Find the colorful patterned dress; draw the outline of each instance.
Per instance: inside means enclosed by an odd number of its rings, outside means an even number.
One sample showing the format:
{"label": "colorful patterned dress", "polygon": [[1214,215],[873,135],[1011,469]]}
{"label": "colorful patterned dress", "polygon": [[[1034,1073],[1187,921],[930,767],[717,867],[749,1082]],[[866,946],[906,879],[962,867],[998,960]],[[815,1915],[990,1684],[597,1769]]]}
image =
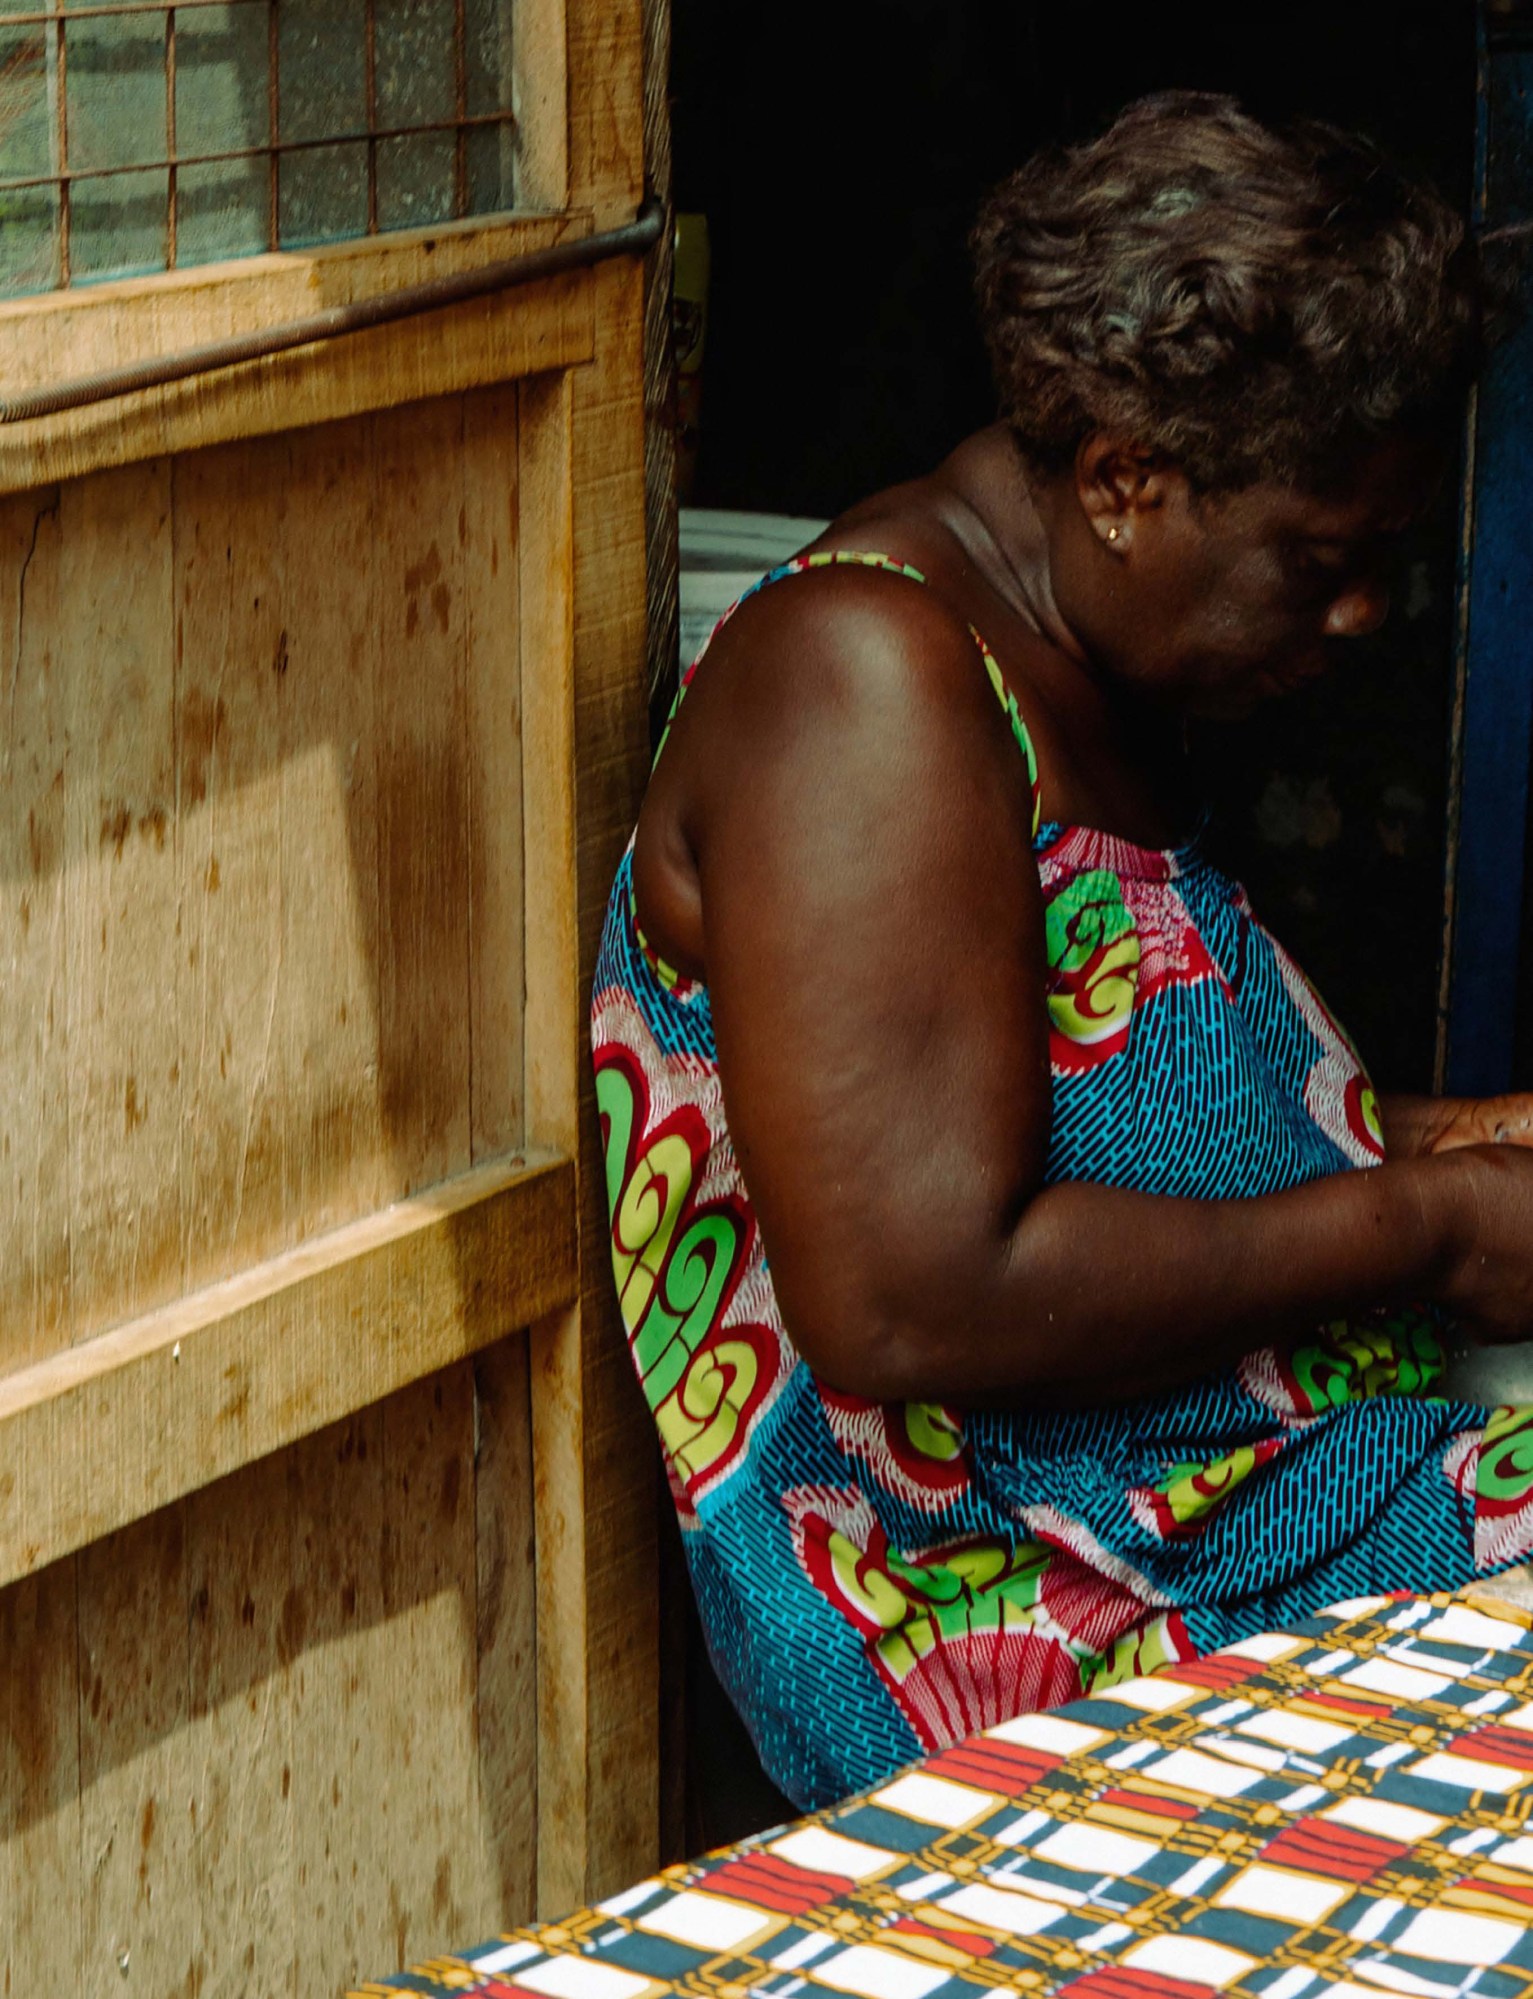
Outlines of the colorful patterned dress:
{"label": "colorful patterned dress", "polygon": [[[833,1802],[962,1735],[1384,1588],[1448,1589],[1518,1559],[1533,1545],[1533,1410],[1495,1410],[1433,1396],[1444,1358],[1434,1318],[1423,1310],[1331,1323],[1300,1348],[1254,1350],[1233,1369],[1127,1405],[1063,1414],[868,1403],[825,1388],[791,1347],[724,1115],[708,992],[657,961],[636,924],[629,846],[611,898],[593,994],[593,1042],[617,1288],[634,1362],[658,1428],[712,1658],[774,1781],[804,1809]],[[1088,829],[1040,822],[1033,749],[995,661],[976,632],[978,652],[1007,714],[1034,793],[1034,851],[1045,901],[1053,1116],[1046,1175],[1204,1200],[1257,1196],[1382,1159],[1374,1095],[1358,1056],[1309,983],[1195,841],[1161,853]],[[832,562],[861,562],[922,582],[919,573],[880,556],[839,552],[795,558],[756,587]]]}

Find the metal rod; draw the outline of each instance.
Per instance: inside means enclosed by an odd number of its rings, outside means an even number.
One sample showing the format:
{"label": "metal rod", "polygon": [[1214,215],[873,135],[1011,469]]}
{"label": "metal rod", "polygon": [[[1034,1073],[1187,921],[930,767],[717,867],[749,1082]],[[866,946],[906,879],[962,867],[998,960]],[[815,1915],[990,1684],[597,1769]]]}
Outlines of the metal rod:
{"label": "metal rod", "polygon": [[453,215],[460,219],[467,215],[467,129],[470,122],[467,107],[466,18],[465,0],[454,0],[454,96],[455,118]]}
{"label": "metal rod", "polygon": [[[130,172],[219,164],[318,149],[456,130],[456,120],[440,120],[420,124],[383,129],[373,133],[355,132],[289,141],[277,144],[187,155],[170,154],[167,158],[137,162],[130,169],[117,166],[67,170],[54,174],[0,179],[0,193],[114,177]],[[509,111],[470,115],[464,122],[466,127],[497,126],[514,129],[515,115]]]}
{"label": "metal rod", "polygon": [[378,131],[376,48],[376,0],[365,0],[365,118],[367,129],[367,234],[378,234]]}
{"label": "metal rod", "polygon": [[[173,4],[175,8],[223,6],[235,4],[268,5],[271,0],[111,0],[111,4],[99,4],[68,7],[69,21],[76,22],[95,18],[168,12]],[[58,8],[8,13],[0,17],[6,30],[28,26],[50,25],[57,19]]]}
{"label": "metal rod", "polygon": [[268,248],[276,251],[280,241],[280,172],[279,163],[280,111],[279,82],[280,38],[277,0],[270,0],[268,18]]}
{"label": "metal rod", "polygon": [[177,262],[178,212],[176,110],[176,12],[174,6],[167,8],[165,54],[167,150],[170,156],[168,164],[166,255],[166,269],[175,269]]}
{"label": "metal rod", "polygon": [[657,241],[665,223],[663,204],[650,199],[630,224],[501,260],[476,270],[432,279],[257,332],[212,343],[174,356],[157,358],[35,390],[0,401],[0,425],[33,420],[281,353],[585,268],[622,255],[642,255]]}
{"label": "metal rod", "polygon": [[71,278],[72,221],[68,158],[67,59],[65,22],[61,11],[62,0],[55,0],[56,16],[56,126],[60,173],[59,190],[59,280],[61,288],[69,285]]}

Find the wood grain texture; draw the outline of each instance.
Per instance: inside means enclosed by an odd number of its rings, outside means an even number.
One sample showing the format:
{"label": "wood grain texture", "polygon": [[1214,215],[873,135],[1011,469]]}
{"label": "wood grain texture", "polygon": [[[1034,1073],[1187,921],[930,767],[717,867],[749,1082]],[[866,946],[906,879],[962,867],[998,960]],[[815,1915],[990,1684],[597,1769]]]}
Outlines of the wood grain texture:
{"label": "wood grain texture", "polygon": [[599,229],[632,212],[643,191],[645,168],[643,145],[643,29],[641,0],[566,0],[569,128],[569,200],[574,207],[592,212]]}
{"label": "wood grain texture", "polygon": [[[0,1266],[0,1580],[0,1704],[15,1733],[0,1749],[1,1990],[178,1994],[323,1992],[512,1922],[628,1883],[656,1859],[654,1439],[615,1318],[582,1021],[600,911],[645,770],[642,279],[632,263],[0,438],[0,491],[71,475],[0,510],[0,938],[34,1024],[0,1034],[0,1088],[27,1110],[26,1146],[0,1155]],[[548,38],[539,175],[590,211],[249,264],[0,309],[0,372],[17,385],[174,347],[465,262],[632,214],[643,181],[638,0],[532,0],[522,19]],[[579,1154],[508,1179],[498,1155],[527,1144]]]}
{"label": "wood grain texture", "polygon": [[66,843],[67,746],[64,681],[56,666],[60,629],[60,496],[56,489],[0,502],[0,701],[0,780],[8,807],[0,816],[0,951],[6,997],[0,1008],[0,1068],[7,1110],[0,1131],[0,1356],[21,1364],[69,1340],[70,1210],[59,1190],[69,1187],[65,884],[60,862]]}
{"label": "wood grain texture", "polygon": [[[381,1754],[373,1689],[396,1687],[381,1557],[385,1511],[384,1405],[376,1405],[307,1440],[286,1455],[290,1496],[291,1581],[306,1639],[290,1668],[295,1919],[303,1953],[304,1989],[326,1994],[395,1959],[381,1837],[393,1775],[393,1743]],[[412,1408],[423,1391],[417,1387],[403,1397]]]}
{"label": "wood grain texture", "polygon": [[290,1992],[300,1941],[293,1884],[297,1830],[292,1784],[294,1752],[290,1674],[305,1640],[303,1595],[296,1584],[288,1491],[289,1462],[278,1454],[194,1495],[186,1501],[187,1728],[194,1838],[190,1881],[180,1881],[162,1864],[161,1894],[190,1900],[199,1914],[197,1999],[242,1999],[245,1994]]}
{"label": "wood grain texture", "polygon": [[81,1847],[78,1582],[73,1558],[0,1594],[0,1892],[4,1892],[5,1922],[0,1925],[0,1989],[11,1999],[57,1989],[73,1994],[80,1990],[82,1909],[79,1890]]}
{"label": "wood grain texture", "polygon": [[498,1339],[574,1295],[576,1276],[571,1167],[559,1158],[518,1159],[481,1168],[88,1342],[0,1379],[0,1582],[13,1580]]}
{"label": "wood grain texture", "polygon": [[[62,414],[0,427],[0,493],[14,492],[98,469],[233,439],[274,433],[576,364],[590,358],[593,338],[589,273],[575,272],[516,290]],[[46,385],[259,328],[589,233],[589,215],[450,225],[304,253],[284,253],[0,304],[0,375],[10,391]]]}
{"label": "wood grain texture", "polygon": [[[530,1573],[531,1492],[526,1447],[524,1341],[487,1353],[481,1371],[509,1389],[496,1403],[501,1461],[490,1496],[475,1456],[475,1371],[463,1363],[102,1541],[83,1554],[0,1592],[0,1881],[8,1891],[0,1937],[0,1992],[61,1993],[307,1999],[529,1915],[532,1820],[530,1698],[523,1686],[521,1750],[512,1702],[497,1768],[512,1788],[492,1802],[477,1741],[481,1675],[513,1695],[527,1655],[511,1645],[497,1667],[485,1663],[522,1622]],[[496,1604],[474,1549],[479,1522],[498,1510],[508,1539]]]}
{"label": "wood grain texture", "polygon": [[179,1164],[180,1290],[192,1290],[289,1245],[299,1232],[286,1200],[283,1154],[291,1071],[283,1061],[277,1027],[291,1000],[294,964],[284,947],[282,730],[288,622],[284,599],[284,522],[290,451],[280,436],[230,450],[191,453],[173,462],[175,713],[176,772],[171,837],[176,871],[174,941],[144,924],[142,949],[176,956],[175,1079],[165,1078],[173,1102]]}
{"label": "wood grain texture", "polygon": [[643,123],[647,189],[665,205],[665,227],[645,262],[644,346],[645,504],[647,562],[647,661],[651,709],[666,712],[678,680],[679,612],[679,529],[676,478],[676,372],[673,330],[674,220],[669,92],[671,14],[669,0],[643,0]]}
{"label": "wood grain texture", "polygon": [[194,1871],[196,1791],[189,1712],[184,1508],[176,1505],[96,1542],[79,1559],[79,1762],[81,1838],[79,1891],[82,1912],[81,1991],[89,1999],[120,1994],[126,1979],[154,1995],[197,1991],[201,1915],[196,1897],[184,1890]]}
{"label": "wood grain texture", "polygon": [[[540,1756],[540,1916],[614,1891],[653,1868],[658,1852],[658,1673],[655,1438],[629,1359],[614,1298],[599,1139],[585,1033],[591,977],[611,878],[634,822],[647,768],[642,267],[625,259],[595,273],[596,359],[571,377],[575,825],[575,921],[582,1055],[577,1066],[581,1233],[580,1311],[545,1322],[532,1340],[534,1434],[538,1457],[540,1620],[548,1597],[545,1545],[561,1549],[566,1592],[557,1623],[540,1627],[541,1730],[578,1700],[579,1792],[567,1785],[556,1800],[543,1788],[549,1764]],[[571,197],[604,217],[631,207],[644,185],[640,0],[568,0]],[[578,1683],[557,1688],[544,1663],[550,1643],[573,1645],[580,1634]],[[559,1537],[546,1544],[546,1522],[557,1523]]]}
{"label": "wood grain texture", "polygon": [[510,1150],[524,1132],[524,991],[526,882],[523,846],[520,596],[521,574],[518,395],[510,385],[466,399],[463,444],[463,579],[465,596],[468,925],[470,952],[471,1154],[477,1160]]}
{"label": "wood grain texture", "polygon": [[285,1208],[297,1235],[324,1232],[371,1212],[403,1191],[385,1127],[379,1041],[378,708],[384,666],[374,602],[374,471],[376,419],[364,417],[295,433],[289,436],[281,559],[286,614],[273,667],[281,665],[278,757],[281,783],[281,927],[267,947],[288,971],[278,998],[274,1049],[286,1111],[282,1147]]}
{"label": "wood grain texture", "polygon": [[372,601],[383,667],[378,677],[376,724],[377,856],[379,883],[378,1021],[382,1102],[387,1143],[406,1191],[442,1178],[470,1157],[469,877],[463,554],[467,525],[462,481],[463,403],[445,398],[396,413],[376,425],[372,513],[374,536]]}
{"label": "wood grain texture", "polygon": [[518,126],[516,172],[519,204],[559,211],[569,204],[569,142],[567,32],[565,0],[518,0],[513,13],[514,65]]}
{"label": "wood grain texture", "polygon": [[485,1352],[473,1362],[477,1403],[476,1554],[477,1576],[477,1702],[481,1813],[486,1845],[493,1859],[503,1925],[532,1921],[536,1908],[538,1829],[538,1716],[535,1515],[531,1470],[534,1460],[527,1342],[513,1339]]}
{"label": "wood grain texture", "polygon": [[[654,1866],[658,1839],[658,1628],[656,1509],[660,1502],[654,1429],[633,1375],[612,1286],[610,1236],[589,1061],[582,1061],[580,1120],[583,1348],[581,1397],[586,1475],[584,1565],[589,1613],[587,1644],[597,1670],[589,1693],[587,1893],[605,1895]],[[599,364],[575,377],[574,421],[577,892],[583,1022],[611,878],[637,815],[648,761],[645,647],[645,571],[642,370],[642,270],[612,265],[599,275]]]}
{"label": "wood grain texture", "polygon": [[177,1295],[182,1235],[176,1160],[180,1147],[178,963],[160,944],[174,936],[178,912],[173,842],[176,808],[176,730],[171,465],[159,460],[61,489],[60,576],[54,638],[63,694],[65,740],[66,1020],[69,1102],[70,1339],[85,1340],[109,1322],[142,1312]]}
{"label": "wood grain texture", "polygon": [[0,664],[0,932],[10,1003],[0,1014],[0,1095],[14,1109],[0,1140],[0,1369],[28,1362],[518,1144],[522,1135],[522,863],[516,389],[508,387],[89,477],[0,507],[0,610],[10,661]]}

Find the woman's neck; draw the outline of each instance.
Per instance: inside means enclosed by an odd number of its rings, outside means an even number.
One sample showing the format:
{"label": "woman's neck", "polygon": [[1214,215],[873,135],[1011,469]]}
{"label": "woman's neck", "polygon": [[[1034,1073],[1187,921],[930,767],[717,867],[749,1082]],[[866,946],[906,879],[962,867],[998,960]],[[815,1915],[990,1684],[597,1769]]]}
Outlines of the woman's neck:
{"label": "woman's neck", "polygon": [[952,505],[948,524],[985,580],[1010,611],[1074,663],[1091,672],[1090,657],[1060,612],[1050,576],[1048,531],[1036,492],[1010,434],[998,423],[966,440],[945,462],[936,477]]}

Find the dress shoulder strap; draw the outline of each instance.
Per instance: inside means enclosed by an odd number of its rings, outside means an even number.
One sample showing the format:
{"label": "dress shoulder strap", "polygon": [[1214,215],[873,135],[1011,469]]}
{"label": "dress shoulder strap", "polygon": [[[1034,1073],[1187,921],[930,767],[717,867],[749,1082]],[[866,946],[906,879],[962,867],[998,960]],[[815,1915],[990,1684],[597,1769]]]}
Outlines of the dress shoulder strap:
{"label": "dress shoulder strap", "polygon": [[[877,552],[833,550],[801,554],[773,569],[757,581],[724,613],[683,675],[656,753],[656,763],[663,751],[672,721],[700,664],[717,635],[746,601],[763,589],[786,578],[818,569],[846,564],[876,568],[926,586],[928,578],[914,566]],[[1041,803],[1035,752],[1015,696],[1007,684],[992,651],[972,623],[968,628],[983,661],[989,682],[1008,719],[1013,736],[1025,762],[1032,805],[1032,829],[1035,837],[1041,822]]]}

